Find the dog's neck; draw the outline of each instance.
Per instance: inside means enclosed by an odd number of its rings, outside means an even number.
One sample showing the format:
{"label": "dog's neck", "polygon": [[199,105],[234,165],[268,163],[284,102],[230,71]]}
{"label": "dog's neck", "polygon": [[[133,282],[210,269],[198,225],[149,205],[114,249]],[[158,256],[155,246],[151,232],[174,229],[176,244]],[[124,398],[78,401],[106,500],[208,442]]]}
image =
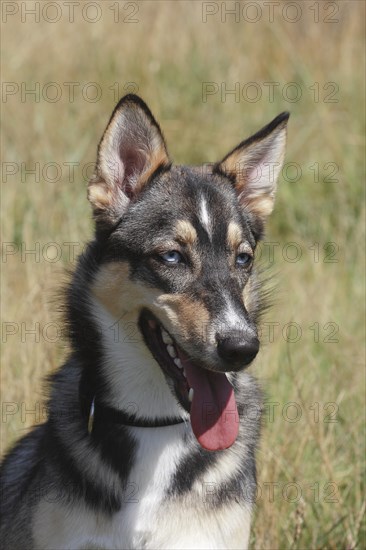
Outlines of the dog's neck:
{"label": "dog's neck", "polygon": [[110,407],[103,403],[103,398],[97,399],[97,389],[92,387],[86,377],[82,376],[79,388],[79,397],[81,412],[89,434],[92,434],[95,424],[101,423],[105,428],[108,425],[141,428],[159,428],[168,427],[180,424],[186,421],[181,416],[152,419],[139,418],[136,414],[131,414],[122,410]]}
{"label": "dog's neck", "polygon": [[[144,343],[143,338],[136,324],[129,320],[117,320],[94,298],[92,308],[93,320],[97,327],[100,338],[99,363],[98,368],[103,386],[103,398],[98,400],[104,405],[112,408],[140,421],[156,422],[164,421],[168,418],[175,419],[179,418],[184,419],[189,418],[186,412],[179,406],[170,389],[163,373]],[[95,395],[88,395],[88,403],[96,396],[100,395],[101,389],[96,387]]]}

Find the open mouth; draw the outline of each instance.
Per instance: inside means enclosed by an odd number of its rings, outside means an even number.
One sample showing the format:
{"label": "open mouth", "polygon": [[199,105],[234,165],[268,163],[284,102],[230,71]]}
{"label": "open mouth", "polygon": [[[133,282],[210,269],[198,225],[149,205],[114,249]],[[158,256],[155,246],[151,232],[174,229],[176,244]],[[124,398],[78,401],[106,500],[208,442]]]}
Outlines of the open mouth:
{"label": "open mouth", "polygon": [[143,310],[140,316],[139,325],[146,344],[165,376],[173,385],[176,396],[183,408],[190,414],[192,429],[200,445],[207,450],[221,450],[230,447],[236,439],[239,426],[239,418],[233,389],[227,378],[225,373],[211,371],[193,363],[185,352],[165,329],[158,319],[149,310]]}

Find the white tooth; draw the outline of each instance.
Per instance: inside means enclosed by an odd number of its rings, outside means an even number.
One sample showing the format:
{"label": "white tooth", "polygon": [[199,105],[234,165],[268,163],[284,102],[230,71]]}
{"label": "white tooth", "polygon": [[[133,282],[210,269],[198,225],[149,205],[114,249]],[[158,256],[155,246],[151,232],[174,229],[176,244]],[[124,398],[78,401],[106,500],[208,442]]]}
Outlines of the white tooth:
{"label": "white tooth", "polygon": [[188,394],[188,398],[190,402],[192,402],[194,394],[194,389],[192,388],[191,387]]}
{"label": "white tooth", "polygon": [[172,358],[175,358],[176,357],[176,353],[174,347],[171,345],[167,345],[167,350],[169,354]]}
{"label": "white tooth", "polygon": [[179,369],[182,369],[183,367],[183,366],[180,359],[178,358],[176,358],[175,357],[174,362]]}
{"label": "white tooth", "polygon": [[183,375],[186,379],[186,373],[184,369],[183,370]]}
{"label": "white tooth", "polygon": [[167,345],[173,343],[173,341],[167,332],[163,329],[161,329],[161,333],[163,342]]}

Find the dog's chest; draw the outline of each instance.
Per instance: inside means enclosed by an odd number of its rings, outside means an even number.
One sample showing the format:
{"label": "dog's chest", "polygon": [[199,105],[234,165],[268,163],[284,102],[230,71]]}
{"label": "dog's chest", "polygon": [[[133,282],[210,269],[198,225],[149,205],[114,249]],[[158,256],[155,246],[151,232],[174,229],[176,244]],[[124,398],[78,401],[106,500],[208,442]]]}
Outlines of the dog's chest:
{"label": "dog's chest", "polygon": [[181,437],[186,429],[191,436],[191,426],[183,426],[179,429],[147,430],[143,434],[139,429],[136,462],[130,474],[123,509],[113,519],[110,524],[110,531],[97,541],[99,548],[162,549],[198,549],[245,548],[249,531],[250,511],[235,503],[222,508],[206,508],[204,489],[207,485],[220,482],[220,477],[224,480],[238,465],[233,454],[230,459],[220,461],[222,472],[217,472],[216,467],[203,472],[190,491],[173,499],[171,495],[176,481],[175,474],[181,463],[192,451],[191,446]]}
{"label": "dog's chest", "polygon": [[[218,484],[231,475],[238,465],[235,458],[236,453],[225,459],[224,456],[214,468],[201,473],[198,481],[194,483],[191,490],[177,497],[173,497],[176,472],[182,462],[192,451],[192,446],[183,439],[185,429],[190,433],[191,427],[183,424],[180,428],[146,429],[136,429],[137,448],[132,469],[128,479],[123,505],[120,511],[111,517],[95,511],[80,503],[69,509],[52,509],[45,505],[37,512],[42,525],[38,524],[37,533],[45,537],[46,545],[41,539],[37,540],[38,548],[102,549],[127,549],[131,550],[156,549],[193,549],[246,548],[250,521],[250,510],[234,501],[229,505],[214,508],[206,506],[204,490],[207,485],[211,488],[213,484]],[[61,526],[57,531],[56,525]]]}
{"label": "dog's chest", "polygon": [[[123,536],[123,540],[128,540],[132,548],[142,548],[150,546],[163,526],[159,526],[159,519],[161,512],[168,498],[169,492],[173,484],[174,474],[179,463],[184,457],[187,452],[183,437],[184,430],[191,429],[183,424],[178,428],[139,429],[135,430],[135,436],[138,443],[134,466],[131,471],[127,485],[126,496],[123,508],[120,514],[126,527],[126,532]],[[117,537],[120,523],[117,516],[114,521]]]}

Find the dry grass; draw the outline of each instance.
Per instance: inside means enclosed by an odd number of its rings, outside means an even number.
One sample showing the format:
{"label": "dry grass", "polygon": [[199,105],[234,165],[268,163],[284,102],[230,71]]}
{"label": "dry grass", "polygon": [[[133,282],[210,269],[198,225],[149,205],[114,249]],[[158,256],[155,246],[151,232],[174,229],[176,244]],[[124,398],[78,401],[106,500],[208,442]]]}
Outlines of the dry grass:
{"label": "dry grass", "polygon": [[[40,256],[2,255],[2,329],[18,331],[14,335],[3,333],[1,381],[3,408],[1,443],[3,450],[39,419],[43,375],[59,365],[66,350],[51,324],[58,320],[51,297],[63,278],[63,268],[71,266],[68,242],[78,242],[76,252],[91,235],[92,229],[81,168],[75,168],[75,181],[70,183],[65,162],[79,162],[81,166],[94,160],[96,144],[117,98],[109,87],[118,81],[121,96],[127,83],[134,82],[160,121],[175,161],[196,163],[220,158],[227,150],[283,110],[291,110],[287,161],[301,165],[302,177],[296,182],[281,181],[276,209],[268,229],[269,240],[277,243],[274,260],[280,286],[276,305],[267,316],[267,322],[276,322],[273,342],[266,345],[254,369],[266,389],[274,416],[266,415],[259,458],[259,495],[252,538],[252,549],[361,548],[365,546],[364,491],[362,476],[364,469],[364,277],[364,172],[363,152],[364,92],[364,2],[301,2],[302,16],[296,24],[284,21],[284,2],[276,9],[274,23],[268,22],[268,10],[261,2],[262,18],[256,23],[245,22],[243,12],[237,24],[230,15],[225,24],[218,13],[203,24],[201,2],[139,2],[138,23],[114,23],[110,2],[101,2],[102,18],[94,24],[82,20],[80,7],[75,10],[75,23],[68,22],[64,2],[60,2],[62,17],[57,23],[33,22],[31,15],[22,24],[19,12],[2,25],[2,76],[4,82],[24,83],[29,87],[38,82],[47,99],[46,83],[57,82],[63,93],[58,103],[15,93],[2,103],[3,162],[15,162],[20,172],[3,178],[2,205],[2,242],[29,249],[40,243]],[[253,81],[261,87],[262,97],[256,102],[215,94],[202,101],[202,82],[226,83],[227,90]],[[103,92],[100,101],[94,103],[83,98],[81,90],[89,82],[97,82]],[[289,321],[301,326],[302,337],[295,343],[286,342],[281,331]],[[41,172],[50,161],[64,166],[59,181],[51,183]],[[291,103],[282,96],[285,84],[295,81],[302,92],[301,100]],[[284,261],[287,242],[296,242],[302,254],[298,262]],[[20,162],[30,168],[38,161],[41,177],[27,176],[22,182]],[[327,242],[336,243],[335,263],[328,263],[324,247]],[[58,242],[62,255],[59,262],[46,261],[54,252],[49,242]],[[322,89],[329,81],[337,84],[336,102],[324,101],[333,88]],[[339,7],[336,23],[323,23],[324,16],[332,17],[329,5]],[[65,82],[78,82],[73,103],[69,99]],[[273,100],[269,102],[267,82],[279,82]],[[335,165],[337,182],[323,180]],[[320,163],[320,182],[314,181],[314,163]],[[319,5],[320,22],[315,24],[312,5]],[[39,326],[39,339],[24,330]],[[120,3],[121,18],[132,11]],[[319,101],[314,101],[315,83],[319,83]],[[325,341],[336,327],[335,342]],[[319,261],[315,261],[316,246],[319,242]]]}

